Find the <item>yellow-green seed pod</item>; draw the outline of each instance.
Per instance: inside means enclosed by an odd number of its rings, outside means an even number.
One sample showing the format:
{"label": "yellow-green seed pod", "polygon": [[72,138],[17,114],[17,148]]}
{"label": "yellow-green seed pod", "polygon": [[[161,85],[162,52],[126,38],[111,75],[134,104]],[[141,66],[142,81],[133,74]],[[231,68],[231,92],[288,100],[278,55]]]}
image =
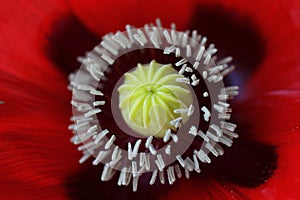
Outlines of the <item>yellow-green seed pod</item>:
{"label": "yellow-green seed pod", "polygon": [[176,80],[185,77],[181,75],[173,68],[171,64],[165,65],[160,64],[154,61],[153,60],[150,64],[144,65],[139,64],[133,71],[126,73],[124,83],[118,88],[119,96],[119,107],[125,122],[131,129],[140,134],[146,136],[154,136],[158,138],[164,137],[166,130],[171,129],[176,130],[175,126],[170,122],[178,117],[182,117],[182,123],[184,123],[188,118],[186,114],[179,113],[175,113],[174,110],[183,109],[187,109],[193,102],[193,98],[188,84]]}

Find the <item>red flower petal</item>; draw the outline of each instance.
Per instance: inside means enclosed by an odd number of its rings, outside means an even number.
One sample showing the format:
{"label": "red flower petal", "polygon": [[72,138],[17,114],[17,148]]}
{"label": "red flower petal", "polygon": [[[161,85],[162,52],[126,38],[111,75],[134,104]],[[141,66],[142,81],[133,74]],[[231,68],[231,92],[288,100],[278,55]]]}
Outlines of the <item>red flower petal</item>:
{"label": "red flower petal", "polygon": [[62,183],[65,176],[78,167],[74,164],[78,158],[73,147],[69,142],[68,125],[68,119],[71,114],[69,103],[70,94],[66,90],[67,81],[42,53],[47,41],[46,38],[51,24],[54,20],[68,12],[66,4],[60,1],[47,1],[35,2],[30,4],[26,1],[2,2],[1,7],[0,27],[1,25],[0,41],[1,51],[0,78],[2,83],[0,86],[1,98],[6,103],[0,106],[1,112],[0,119],[2,123],[0,127],[0,150],[1,162],[0,169],[1,183],[2,199],[46,198],[63,197],[65,193]]}
{"label": "red flower petal", "polygon": [[179,0],[168,1],[162,1],[158,0],[148,1],[126,0],[121,2],[117,1],[113,2],[109,0],[100,1],[94,0],[71,0],[71,4],[73,9],[82,22],[92,30],[100,35],[119,30],[123,31],[126,24],[130,24],[136,27],[142,26],[146,23],[153,22],[155,18],[160,18],[164,24],[168,25],[175,21],[178,28],[182,30],[187,27],[188,21],[191,18],[194,4],[194,0],[183,1]]}

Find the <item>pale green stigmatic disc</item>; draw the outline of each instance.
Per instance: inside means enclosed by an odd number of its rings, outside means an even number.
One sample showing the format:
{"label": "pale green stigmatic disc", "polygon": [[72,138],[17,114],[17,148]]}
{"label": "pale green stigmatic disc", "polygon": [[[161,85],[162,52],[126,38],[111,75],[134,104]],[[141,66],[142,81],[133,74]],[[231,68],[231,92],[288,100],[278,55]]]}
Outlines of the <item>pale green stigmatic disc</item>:
{"label": "pale green stigmatic disc", "polygon": [[124,120],[129,127],[139,134],[146,136],[153,136],[157,138],[161,138],[164,137],[166,130],[171,129],[176,130],[176,128],[170,124],[171,121],[179,117],[183,118],[182,123],[186,122],[188,118],[187,114],[174,113],[174,110],[182,108],[188,108],[193,102],[193,97],[191,93],[190,87],[188,84],[175,81],[179,78],[184,78],[184,76],[179,74],[172,66],[171,64],[165,65],[160,64],[153,60],[150,64],[143,65],[139,64],[133,71],[124,74],[125,78],[124,83],[118,88],[119,96],[119,107]]}

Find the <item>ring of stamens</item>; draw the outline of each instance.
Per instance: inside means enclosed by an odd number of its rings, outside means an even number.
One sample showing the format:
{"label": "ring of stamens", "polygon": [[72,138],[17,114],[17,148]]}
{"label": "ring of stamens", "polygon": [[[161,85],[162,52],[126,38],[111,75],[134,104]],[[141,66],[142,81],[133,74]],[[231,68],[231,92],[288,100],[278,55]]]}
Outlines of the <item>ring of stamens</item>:
{"label": "ring of stamens", "polygon": [[[167,177],[169,184],[173,184],[176,179],[181,177],[181,166],[185,175],[188,179],[190,171],[200,172],[201,162],[206,163],[212,162],[208,154],[216,156],[223,155],[224,151],[220,145],[232,146],[233,138],[239,137],[235,132],[236,125],[225,120],[230,120],[231,110],[230,106],[226,101],[232,98],[238,94],[238,86],[224,87],[222,82],[223,78],[235,68],[229,65],[231,56],[218,61],[214,54],[218,51],[213,44],[206,46],[207,37],[202,37],[194,30],[190,39],[187,32],[177,32],[172,24],[173,30],[162,29],[158,20],[156,26],[150,27],[146,24],[144,29],[134,29],[130,26],[126,26],[127,34],[119,32],[115,34],[105,36],[100,44],[84,58],[79,58],[83,65],[81,69],[70,77],[70,88],[73,93],[73,118],[74,124],[69,127],[75,134],[71,141],[75,144],[84,144],[77,149],[84,152],[79,162],[84,163],[91,155],[96,156],[92,164],[96,165],[101,162],[105,165],[101,177],[103,181],[110,180],[119,169],[118,185],[128,185],[132,178],[133,190],[137,191],[138,181],[143,173],[152,172],[152,176],[148,184],[153,185],[158,178],[162,184]],[[116,145],[117,138],[115,133],[100,126],[97,115],[101,115],[104,106],[109,98],[99,89],[99,81],[105,81],[105,73],[110,71],[109,66],[113,65],[115,60],[121,55],[139,48],[149,48],[162,49],[165,55],[173,54],[178,58],[183,57],[175,63],[175,68],[182,77],[177,77],[176,81],[196,88],[203,78],[209,90],[200,95],[204,98],[210,98],[212,102],[212,108],[203,105],[198,110],[194,108],[200,105],[192,104],[182,109],[173,109],[174,113],[187,112],[193,119],[198,113],[209,125],[207,130],[198,129],[198,124],[193,122],[179,128],[182,119],[178,117],[171,121],[172,125],[178,126],[179,130],[185,128],[186,137],[191,141],[195,138],[201,138],[203,141],[201,145],[193,151],[193,155],[184,157],[182,153],[178,152],[178,146],[174,147],[173,143],[167,143],[162,152],[155,148],[153,136],[148,136],[145,141],[138,139],[134,143],[128,142],[128,147],[126,152]],[[162,139],[165,143],[171,140],[176,143],[183,141],[182,135],[174,134],[171,129],[166,129]],[[192,143],[188,142],[186,148]]]}

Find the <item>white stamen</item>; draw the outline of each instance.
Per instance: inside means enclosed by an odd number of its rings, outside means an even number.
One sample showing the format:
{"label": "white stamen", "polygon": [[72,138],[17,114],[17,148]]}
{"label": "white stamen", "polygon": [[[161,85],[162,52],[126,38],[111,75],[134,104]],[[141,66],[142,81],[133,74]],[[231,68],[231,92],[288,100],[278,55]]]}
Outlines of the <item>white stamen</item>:
{"label": "white stamen", "polygon": [[186,47],[186,57],[190,57],[192,54],[191,50],[191,46],[188,44]]}
{"label": "white stamen", "polygon": [[[223,102],[220,101],[217,103],[226,108],[228,108],[230,107],[230,104]],[[221,123],[222,123],[222,122],[221,121]]]}
{"label": "white stamen", "polygon": [[145,146],[147,148],[149,148],[153,139],[153,136],[149,136],[146,141]]}
{"label": "white stamen", "polygon": [[206,153],[202,150],[196,151],[198,150],[194,150],[194,154],[198,157],[201,162],[206,163],[211,163],[211,160]]}
{"label": "white stamen", "polygon": [[225,57],[225,58],[217,62],[217,65],[221,65],[230,63],[233,59],[232,57]]}
{"label": "white stamen", "polygon": [[237,86],[232,86],[224,88],[221,90],[221,94],[226,94],[230,96],[235,96],[239,94],[238,89],[239,91],[239,87]]}
{"label": "white stamen", "polygon": [[82,123],[77,123],[74,127],[75,130],[80,130],[78,129],[84,128],[88,125],[90,125],[90,123],[88,122],[84,122]]}
{"label": "white stamen", "polygon": [[209,142],[209,139],[200,129],[197,134],[199,135],[197,136],[200,136],[204,141]]}
{"label": "white stamen", "polygon": [[194,154],[193,154],[194,168],[197,173],[200,173],[202,171],[200,169],[198,160],[196,155]]}
{"label": "white stamen", "polygon": [[196,61],[193,66],[194,69],[196,70],[198,68],[199,64],[200,63]]}
{"label": "white stamen", "polygon": [[180,57],[180,48],[176,48],[175,56],[178,57]]}
{"label": "white stamen", "polygon": [[176,78],[176,82],[187,83],[185,84],[190,84],[190,79],[185,77],[183,78]]}
{"label": "white stamen", "polygon": [[102,41],[100,44],[106,49],[114,55],[116,55],[114,56],[118,55],[119,52],[115,49],[106,41]]}
{"label": "white stamen", "polygon": [[156,155],[156,151],[152,144],[149,146],[149,149],[152,155]]}
{"label": "white stamen", "polygon": [[181,156],[182,155],[177,155],[176,158],[181,166],[184,168],[185,167],[185,163]]}
{"label": "white stamen", "polygon": [[175,171],[176,173],[178,178],[181,178],[182,176],[182,174],[180,168],[178,164],[176,164],[175,167]]}
{"label": "white stamen", "polygon": [[214,146],[214,147],[217,151],[219,155],[223,155],[224,154],[224,150],[220,145],[216,143]]}
{"label": "white stamen", "polygon": [[223,131],[223,133],[229,136],[229,137],[238,138],[238,134],[235,133],[231,131],[224,128]]}
{"label": "white stamen", "polygon": [[191,104],[190,104],[187,114],[187,116],[191,116],[194,112],[195,109],[193,105]]}
{"label": "white stamen", "polygon": [[127,145],[128,147],[128,159],[131,160],[133,159],[133,153],[132,146],[130,142],[129,141]]}
{"label": "white stamen", "polygon": [[164,171],[160,171],[159,174],[159,176],[161,184],[164,184],[165,182],[164,175]]}
{"label": "white stamen", "polygon": [[147,155],[143,152],[141,152],[140,155],[140,160],[139,165],[140,167],[144,165],[145,163],[145,155]]}
{"label": "white stamen", "polygon": [[206,143],[205,146],[215,157],[218,157],[220,155],[218,153],[210,143]]}
{"label": "white stamen", "polygon": [[132,154],[133,158],[136,157],[141,143],[142,142],[140,138],[139,140],[137,140],[134,146],[133,151],[133,156]]}
{"label": "white stamen", "polygon": [[94,143],[97,144],[104,138],[102,137],[104,137],[110,132],[106,129],[102,131],[99,133],[100,134],[94,136],[95,138],[94,139]]}
{"label": "white stamen", "polygon": [[188,170],[189,171],[193,171],[193,170],[195,166],[194,167],[194,163],[188,156],[185,160],[185,166]]}
{"label": "white stamen", "polygon": [[96,159],[91,163],[94,165],[98,165],[101,161],[105,159],[109,153],[109,151],[100,151],[97,156]]}
{"label": "white stamen", "polygon": [[218,118],[228,120],[231,118],[231,115],[227,113],[222,113],[218,115]]}
{"label": "white stamen", "polygon": [[184,168],[185,174],[185,176],[188,180],[190,177],[190,173],[187,167]]}
{"label": "white stamen", "polygon": [[122,42],[122,43],[126,44],[126,45],[129,50],[132,46],[132,44],[125,35],[121,32],[117,32],[116,36],[117,35],[119,37]]}
{"label": "white stamen", "polygon": [[90,156],[91,158],[91,154],[87,153],[86,154],[82,154],[84,155],[80,158],[79,163],[81,164],[85,162]]}
{"label": "white stamen", "polygon": [[147,43],[147,39],[145,35],[141,29],[138,29],[137,32],[139,36],[140,36],[144,43]]}
{"label": "white stamen", "polygon": [[171,30],[171,36],[173,43],[173,45],[178,45],[178,42],[175,30]]}
{"label": "white stamen", "polygon": [[187,44],[188,36],[185,32],[183,35],[182,41],[182,45],[180,46],[185,47],[187,46]]}
{"label": "white stamen", "polygon": [[104,167],[101,177],[101,181],[107,181],[111,179],[114,175],[116,172],[117,171],[112,168],[111,168],[107,163]]}
{"label": "white stamen", "polygon": [[165,166],[165,164],[161,155],[159,153],[157,156],[157,160],[155,160],[155,162],[159,170],[159,171],[163,171],[163,170]]}
{"label": "white stamen", "polygon": [[213,124],[209,127],[211,128],[216,132],[218,136],[222,136],[223,134],[221,128],[215,124]]}
{"label": "white stamen", "polygon": [[201,112],[202,110],[204,112],[204,116],[203,116],[205,121],[207,121],[208,122],[211,115],[210,111],[204,106],[201,108]]}
{"label": "white stamen", "polygon": [[87,150],[91,151],[96,148],[102,145],[103,143],[100,144],[95,146],[94,142],[90,142],[86,144],[84,144],[82,145],[77,148],[78,151],[82,151]]}
{"label": "white stamen", "polygon": [[224,113],[225,112],[225,108],[222,106],[218,104],[214,104],[213,107],[214,109],[220,113]]}
{"label": "white stamen", "polygon": [[156,170],[152,172],[152,174],[149,184],[152,185],[155,183],[158,172],[157,168]]}
{"label": "white stamen", "polygon": [[184,64],[179,71],[178,74],[183,75],[185,71],[187,65],[185,64]]}
{"label": "white stamen", "polygon": [[137,165],[136,161],[132,161],[132,171],[133,177],[136,177],[138,175],[137,170]]}
{"label": "white stamen", "polygon": [[217,142],[219,142],[219,137],[212,133],[208,131],[207,132],[206,136]]}
{"label": "white stamen", "polygon": [[171,145],[168,145],[165,150],[165,152],[167,155],[171,155]]}
{"label": "white stamen", "polygon": [[195,126],[191,126],[189,131],[189,135],[190,133],[191,135],[196,136],[197,134],[197,128]]}
{"label": "white stamen", "polygon": [[175,63],[175,66],[179,66],[184,64],[187,63],[187,60],[183,58],[184,59],[182,59]]}
{"label": "white stamen", "polygon": [[155,48],[159,48],[159,43],[157,34],[154,32],[150,32],[150,36],[151,34],[150,39]]}
{"label": "white stamen", "polygon": [[175,119],[171,121],[170,120],[170,125],[173,126],[175,126],[175,128],[179,128],[181,124],[181,121],[184,119],[181,117],[179,117]]}
{"label": "white stamen", "polygon": [[99,96],[103,96],[104,95],[101,91],[93,89],[93,90],[90,91],[91,94]]}
{"label": "white stamen", "polygon": [[205,79],[207,78],[207,73],[208,75],[207,71],[203,71],[202,75],[204,80]]}
{"label": "white stamen", "polygon": [[112,154],[111,159],[114,160],[116,159],[119,154],[119,152],[122,152],[120,151],[118,146],[115,146],[115,147]]}
{"label": "white stamen", "polygon": [[117,35],[113,35],[111,38],[116,42],[124,49],[126,48],[126,43],[121,39],[123,38],[121,38],[116,34]]}
{"label": "white stamen", "polygon": [[94,103],[93,101],[93,106],[94,106],[97,107],[95,106],[105,105],[105,101],[95,101]]}
{"label": "white stamen", "polygon": [[174,46],[170,46],[172,47],[166,47],[164,50],[163,54],[169,54],[175,51],[176,49],[176,47]]}
{"label": "white stamen", "polygon": [[143,46],[147,43],[143,40],[143,38],[138,34],[134,34],[134,38],[135,38],[137,42],[139,42],[140,45]]}
{"label": "white stamen", "polygon": [[207,37],[203,37],[200,43],[200,45],[204,46],[207,41]]}
{"label": "white stamen", "polygon": [[124,166],[121,170],[118,181],[117,185],[118,183],[118,186],[124,185],[122,184],[126,182],[126,180],[127,168],[125,167]]}
{"label": "white stamen", "polygon": [[112,135],[111,137],[107,142],[105,146],[105,148],[106,150],[110,148],[111,147],[113,143],[116,139],[115,135]]}
{"label": "white stamen", "polygon": [[174,142],[177,143],[178,141],[178,136],[175,134],[171,134],[171,136]]}
{"label": "white stamen", "polygon": [[196,61],[200,61],[200,60],[202,57],[205,50],[205,47],[203,46],[201,46],[199,50],[195,59]]}
{"label": "white stamen", "polygon": [[193,72],[193,69],[189,67],[187,67],[186,66],[185,71],[190,73]]}
{"label": "white stamen", "polygon": [[168,31],[166,30],[164,30],[163,33],[166,39],[169,44],[173,44],[173,43]]}
{"label": "white stamen", "polygon": [[171,30],[176,30],[176,24],[175,23],[171,23]]}
{"label": "white stamen", "polygon": [[150,156],[148,153],[145,157],[145,164],[146,170],[148,170],[149,171],[151,166],[150,165]]}
{"label": "white stamen", "polygon": [[200,80],[198,79],[193,81],[192,81],[191,85],[193,86],[197,86],[200,82]]}
{"label": "white stamen", "polygon": [[162,27],[162,24],[160,19],[158,18],[156,18],[156,21],[155,19],[157,27]]}
{"label": "white stamen", "polygon": [[173,166],[169,166],[167,170],[168,181],[171,186],[175,181],[176,179],[174,172],[174,167]]}
{"label": "white stamen", "polygon": [[232,139],[228,138],[227,136],[223,135],[223,136],[219,138],[219,141],[229,147],[231,147],[233,142]]}
{"label": "white stamen", "polygon": [[171,135],[171,131],[169,128],[168,131],[167,129],[163,138],[163,142],[165,142],[166,143],[169,139]]}
{"label": "white stamen", "polygon": [[230,67],[221,72],[222,77],[223,76],[226,76],[232,72],[235,68],[235,66],[230,66]]}
{"label": "white stamen", "polygon": [[221,73],[219,72],[225,68],[226,67],[222,65],[218,65],[213,67],[212,67],[208,69],[210,75]]}
{"label": "white stamen", "polygon": [[197,41],[197,39],[198,35],[197,30],[193,30],[192,33],[192,39],[196,41]]}
{"label": "white stamen", "polygon": [[111,65],[115,62],[114,61],[112,58],[105,54],[104,53],[101,57],[108,63]]}
{"label": "white stamen", "polygon": [[98,128],[97,124],[96,126],[95,124],[94,126],[90,127],[87,132],[89,134],[95,132]]}
{"label": "white stamen", "polygon": [[132,30],[131,26],[130,25],[126,25],[125,27],[128,34],[129,39],[132,44],[134,41]]}
{"label": "white stamen", "polygon": [[208,54],[205,59],[203,63],[203,64],[208,65],[211,59],[211,54]]}
{"label": "white stamen", "polygon": [[[126,173],[126,179],[124,179],[124,182],[122,184],[127,186],[128,185],[130,184],[132,178],[132,174],[131,173]],[[131,171],[131,167],[129,167],[128,170],[130,172]]]}

